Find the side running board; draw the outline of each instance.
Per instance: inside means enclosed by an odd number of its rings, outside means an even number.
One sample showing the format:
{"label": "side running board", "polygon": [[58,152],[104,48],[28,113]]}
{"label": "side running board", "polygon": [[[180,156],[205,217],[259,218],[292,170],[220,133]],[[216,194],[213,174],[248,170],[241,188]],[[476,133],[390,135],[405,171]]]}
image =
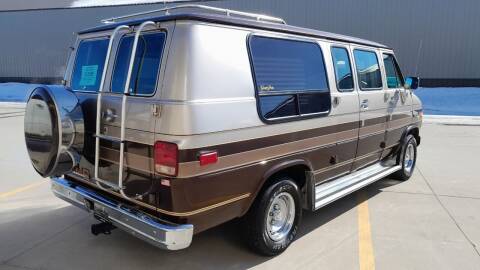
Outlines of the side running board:
{"label": "side running board", "polygon": [[314,209],[316,210],[330,203],[364,187],[389,175],[401,169],[401,166],[397,165],[392,167],[383,166],[381,163],[377,163],[361,170],[326,183],[316,185],[314,190],[315,194],[315,200]]}

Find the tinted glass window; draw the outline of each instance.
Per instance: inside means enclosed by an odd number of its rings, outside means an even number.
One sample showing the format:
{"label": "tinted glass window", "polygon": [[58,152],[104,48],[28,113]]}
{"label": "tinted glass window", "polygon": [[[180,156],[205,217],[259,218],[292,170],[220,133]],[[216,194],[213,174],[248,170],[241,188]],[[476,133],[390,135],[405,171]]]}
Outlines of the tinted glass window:
{"label": "tinted glass window", "polygon": [[90,91],[98,91],[103,71],[109,41],[106,39],[98,39],[96,40],[85,40],[80,42],[77,51],[75,63],[73,70],[71,86],[73,90]]}
{"label": "tinted glass window", "polygon": [[324,90],[328,88],[322,53],[320,47],[314,43],[253,36],[250,45],[257,86],[260,91],[287,91]]}
{"label": "tinted glass window", "polygon": [[385,54],[384,53],[383,58],[385,69],[387,85],[388,88],[399,88],[403,86],[403,80],[398,69],[397,70],[397,65],[394,56],[389,54]]}
{"label": "tinted glass window", "polygon": [[347,50],[344,48],[337,47],[333,47],[331,50],[333,62],[335,70],[336,79],[337,85],[338,90],[343,91],[353,90],[353,79],[350,60]]}
{"label": "tinted glass window", "polygon": [[359,84],[361,89],[365,90],[372,89],[381,88],[382,86],[381,74],[377,57],[375,52],[366,51],[360,50],[355,50],[354,53],[355,60]]}
{"label": "tinted glass window", "polygon": [[328,112],[330,108],[330,96],[325,94],[299,94],[298,96],[300,108],[300,114],[309,114],[321,112]]}
{"label": "tinted glass window", "polygon": [[259,99],[259,107],[261,115],[265,119],[270,119],[301,116],[309,114],[323,115],[328,113],[331,103],[327,80],[327,76],[325,68],[321,49],[318,44],[309,42],[297,41],[254,36],[251,40],[250,45],[250,50]]}
{"label": "tinted glass window", "polygon": [[[131,94],[149,95],[154,93],[156,86],[157,78],[164,46],[165,37],[165,33],[142,34],[138,41],[129,89]],[[111,91],[119,93],[123,92],[127,77],[130,58],[134,40],[134,36],[130,35],[122,38],[119,45],[112,80]]]}
{"label": "tinted glass window", "polygon": [[270,96],[265,96],[261,97],[260,102],[260,107],[262,115],[267,119],[277,118],[298,115],[296,96],[294,95],[272,95]]}

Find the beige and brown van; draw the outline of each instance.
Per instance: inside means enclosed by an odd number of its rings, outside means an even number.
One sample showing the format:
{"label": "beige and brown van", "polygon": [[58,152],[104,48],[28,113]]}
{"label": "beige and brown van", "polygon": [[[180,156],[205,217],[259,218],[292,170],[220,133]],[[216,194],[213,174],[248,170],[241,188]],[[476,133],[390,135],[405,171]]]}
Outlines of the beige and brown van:
{"label": "beige and brown van", "polygon": [[275,255],[285,250],[294,239],[304,210],[313,211],[388,175],[406,181],[414,170],[420,136],[422,109],[420,101],[412,92],[418,85],[418,78],[404,78],[391,48],[371,41],[291,26],[279,18],[202,6],[185,5],[109,19],[100,27],[79,32],[68,63],[63,86],[40,86],[32,92],[27,105],[25,123],[26,143],[33,166],[42,176],[51,178],[52,190],[56,196],[90,212],[100,221],[91,227],[94,234],[108,233],[118,227],[158,247],[173,250],[188,248],[194,234],[236,218],[242,218],[245,239],[254,250],[262,254]]}

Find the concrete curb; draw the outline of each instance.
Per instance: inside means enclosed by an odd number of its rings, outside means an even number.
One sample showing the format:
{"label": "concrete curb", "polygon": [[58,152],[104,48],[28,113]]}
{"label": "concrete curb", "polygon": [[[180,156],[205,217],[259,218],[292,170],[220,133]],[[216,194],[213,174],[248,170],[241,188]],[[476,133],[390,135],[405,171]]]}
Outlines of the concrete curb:
{"label": "concrete curb", "polygon": [[24,108],[26,107],[26,103],[24,102],[0,102],[0,108]]}
{"label": "concrete curb", "polygon": [[444,115],[424,115],[423,120],[424,123],[442,124],[447,125],[461,125],[476,126],[480,126],[480,116],[464,116]]}

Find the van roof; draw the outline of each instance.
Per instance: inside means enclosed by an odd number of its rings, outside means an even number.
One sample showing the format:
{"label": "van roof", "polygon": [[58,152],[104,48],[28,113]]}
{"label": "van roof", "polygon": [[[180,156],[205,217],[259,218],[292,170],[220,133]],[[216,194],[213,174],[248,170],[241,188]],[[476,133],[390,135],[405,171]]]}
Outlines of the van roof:
{"label": "van roof", "polygon": [[391,49],[388,46],[375,42],[363,39],[327,32],[283,24],[266,22],[222,15],[203,13],[196,13],[181,13],[150,17],[143,18],[139,19],[122,21],[117,23],[112,23],[80,31],[78,34],[83,34],[108,30],[110,30],[120,25],[138,25],[145,21],[150,20],[156,22],[162,22],[176,20],[190,20],[214,23],[251,28],[278,32],[331,40],[352,43],[374,47]]}

